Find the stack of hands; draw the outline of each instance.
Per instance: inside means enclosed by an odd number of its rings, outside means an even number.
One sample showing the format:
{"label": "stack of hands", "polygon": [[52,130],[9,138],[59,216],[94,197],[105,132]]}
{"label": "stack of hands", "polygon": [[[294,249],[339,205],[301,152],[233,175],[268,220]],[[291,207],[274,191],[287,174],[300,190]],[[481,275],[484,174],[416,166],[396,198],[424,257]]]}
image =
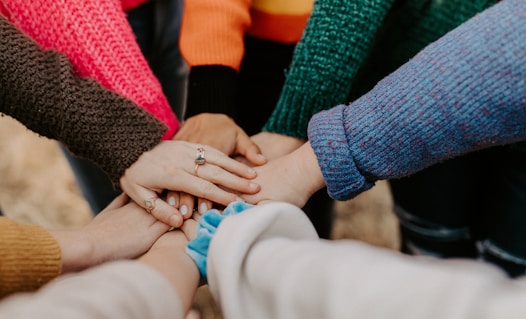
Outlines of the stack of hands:
{"label": "stack of hands", "polygon": [[[234,201],[245,201],[254,205],[265,200],[283,200],[302,207],[313,193],[324,186],[323,179],[314,154],[308,143],[296,138],[268,132],[262,132],[250,137],[230,118],[223,114],[214,114],[204,113],[189,118],[172,140],[163,142],[141,156],[135,164],[128,168],[120,181],[122,189],[133,201],[160,221],[172,227],[179,227],[196,212],[201,214],[212,208],[221,208]],[[306,175],[314,178],[305,179]]]}
{"label": "stack of hands", "polygon": [[[124,193],[117,198],[89,224],[79,231],[58,231],[52,232],[62,248],[63,272],[78,271],[108,261],[120,259],[133,259],[141,256],[153,247],[166,244],[166,239],[161,240],[170,229],[180,229],[175,233],[184,233],[185,242],[194,236],[195,223],[203,213],[213,208],[220,210],[232,202],[239,201],[256,204],[269,200],[287,201],[301,208],[313,193],[325,185],[313,151],[309,144],[292,137],[266,132],[250,137],[231,119],[222,114],[201,114],[190,118],[172,140],[162,142],[150,151],[146,152],[131,166],[126,170],[120,181]],[[169,238],[177,238],[172,233]]]}

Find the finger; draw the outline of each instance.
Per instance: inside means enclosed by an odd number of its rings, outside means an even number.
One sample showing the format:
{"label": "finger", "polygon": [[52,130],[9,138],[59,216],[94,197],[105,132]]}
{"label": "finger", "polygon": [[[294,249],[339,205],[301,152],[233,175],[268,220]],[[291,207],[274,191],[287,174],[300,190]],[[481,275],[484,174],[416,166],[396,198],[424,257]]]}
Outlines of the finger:
{"label": "finger", "polygon": [[244,133],[239,133],[236,148],[236,153],[244,156],[251,164],[256,165],[264,165],[267,161],[259,148],[250,138],[250,137]]}
{"label": "finger", "polygon": [[[163,187],[167,189],[176,189],[181,190],[196,197],[207,199],[211,201],[225,206],[234,201],[241,200],[237,194],[222,189],[213,183],[195,176],[192,174],[182,174],[176,179],[168,179],[164,181]],[[180,194],[180,209],[182,209],[183,203],[183,193]],[[188,206],[188,210],[189,212],[192,206]],[[201,170],[202,167],[198,170],[200,175]],[[204,166],[208,165],[200,165]]]}
{"label": "finger", "polygon": [[256,193],[260,190],[260,186],[256,183],[245,179],[226,171],[219,167],[211,164],[204,164],[199,166],[195,173],[196,176],[210,182],[214,184],[220,185],[227,188],[241,193],[252,194]]}
{"label": "finger", "polygon": [[190,194],[182,192],[180,194],[180,206],[179,210],[183,218],[183,219],[187,219],[191,217],[192,216],[195,200],[194,196]]}
{"label": "finger", "polygon": [[199,198],[198,201],[198,213],[203,214],[212,208],[212,202],[208,200],[203,198]]}
{"label": "finger", "polygon": [[166,195],[166,201],[169,205],[178,209],[179,209],[180,205],[180,192],[174,191],[168,191]]}
{"label": "finger", "polygon": [[181,227],[182,232],[184,233],[188,240],[192,240],[196,238],[197,234],[197,226],[198,222],[192,218],[187,220],[186,220]]}
{"label": "finger", "polygon": [[255,170],[244,164],[231,158],[223,153],[215,149],[208,147],[208,149],[204,147],[206,154],[206,163],[213,164],[225,170],[238,176],[250,179],[255,178],[257,175]]}

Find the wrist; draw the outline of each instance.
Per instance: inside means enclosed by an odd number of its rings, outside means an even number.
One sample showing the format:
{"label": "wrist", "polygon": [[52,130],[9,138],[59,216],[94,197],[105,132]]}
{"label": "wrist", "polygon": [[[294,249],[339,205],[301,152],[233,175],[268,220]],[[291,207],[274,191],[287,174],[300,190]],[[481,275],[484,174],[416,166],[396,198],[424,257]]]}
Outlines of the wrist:
{"label": "wrist", "polygon": [[320,167],[318,163],[317,158],[309,142],[306,142],[300,147],[296,151],[298,160],[298,165],[301,171],[304,172],[304,176],[309,176],[309,178],[303,181],[305,189],[309,196],[313,194],[317,191],[321,189],[325,186],[325,181]]}
{"label": "wrist", "polygon": [[234,69],[226,66],[218,65],[205,65],[201,66],[195,66],[191,68],[188,81],[188,91],[185,115],[185,119],[201,113],[223,113],[233,118],[237,117],[235,109],[238,83],[238,72]]}
{"label": "wrist", "polygon": [[100,261],[95,255],[95,247],[92,242],[90,242],[83,232],[78,230],[70,230],[66,231],[52,231],[51,234],[58,243],[61,251],[62,269],[61,273],[66,273],[78,271],[88,268],[99,263]]}

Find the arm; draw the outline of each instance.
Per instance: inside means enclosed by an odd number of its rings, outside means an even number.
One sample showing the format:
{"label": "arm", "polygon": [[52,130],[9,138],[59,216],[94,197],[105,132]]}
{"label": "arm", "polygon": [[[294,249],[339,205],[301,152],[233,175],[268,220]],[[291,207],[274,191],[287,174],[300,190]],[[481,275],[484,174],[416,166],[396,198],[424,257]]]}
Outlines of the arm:
{"label": "arm", "polygon": [[190,68],[185,116],[186,120],[183,126],[176,136],[177,139],[210,145],[230,155],[240,155],[246,157],[252,164],[259,165],[266,161],[261,157],[258,148],[235,122],[236,114],[235,107],[236,103],[238,74],[244,54],[244,36],[250,24],[250,10],[251,0],[229,0],[220,2],[207,0],[186,1],[181,32],[181,51]]}
{"label": "arm", "polygon": [[219,302],[226,318],[302,318],[385,318],[390,317],[409,318],[464,318],[473,317],[490,318],[513,317],[523,313],[523,301],[526,295],[526,289],[518,283],[511,281],[495,268],[469,261],[439,261],[408,256],[349,240],[331,241],[319,240],[311,224],[300,209],[285,203],[271,203],[257,206],[235,216],[227,217],[219,226],[211,242],[208,254],[208,280],[210,289],[215,299]]}
{"label": "arm", "polygon": [[[0,303],[0,311],[4,317],[75,318],[160,318],[184,318],[190,307],[199,282],[199,273],[195,264],[185,251],[185,246],[188,240],[181,231],[173,231],[165,234],[158,239],[150,250],[137,261],[124,261],[108,263],[74,275],[69,275],[47,285],[36,293],[18,295]],[[190,219],[185,227],[195,227],[195,223]]]}
{"label": "arm", "polygon": [[168,127],[163,138],[168,139],[172,137],[178,128],[179,124],[164,95],[160,84],[149,67],[147,62],[141,52],[126,18],[119,0],[103,1],[105,0],[87,1],[79,0],[60,2],[49,0],[26,1],[22,0],[12,0],[3,2],[8,19],[37,42],[43,49],[53,49],[65,54],[70,60],[75,68],[75,73],[80,76],[93,78],[107,88],[129,99],[153,114]]}
{"label": "arm", "polygon": [[81,78],[75,75],[66,57],[51,50],[43,51],[32,41],[21,33],[1,15],[0,18],[0,85],[2,93],[0,97],[0,112],[13,117],[38,134],[60,141],[68,147],[76,155],[87,158],[97,163],[109,176],[116,186],[127,167],[136,161],[142,153],[152,148],[159,143],[166,129],[164,125],[130,101],[102,88],[96,81],[86,78]]}
{"label": "arm", "polygon": [[[413,59],[382,81],[371,91],[350,105],[342,105],[315,115],[309,125],[310,142],[289,155],[257,168],[258,176],[255,180],[262,188],[256,196],[243,196],[245,200],[253,203],[268,199],[284,200],[302,206],[303,196],[323,186],[318,174],[322,173],[330,195],[339,201],[351,198],[371,187],[376,180],[403,177],[443,160],[479,149],[515,142],[526,138],[526,113],[524,109],[526,90],[524,79],[526,75],[526,46],[522,39],[526,33],[526,29],[521,12],[524,2],[511,0],[503,2],[469,21],[426,48]],[[305,181],[306,173],[313,177]]]}
{"label": "arm", "polygon": [[0,278],[0,296],[4,297],[15,292],[32,291],[42,286],[60,274],[70,272],[82,270],[111,260],[134,258],[146,252],[153,244],[169,227],[152,216],[145,213],[143,209],[132,203],[126,204],[127,200],[126,196],[121,195],[92,221],[81,229],[49,232],[36,225],[29,225],[18,223],[5,217],[0,218],[1,233],[0,260],[1,267]]}
{"label": "arm", "polygon": [[[200,176],[209,180],[193,177],[195,153],[198,146],[178,141],[160,141],[165,127],[157,120],[131,102],[103,88],[94,80],[75,76],[66,57],[54,51],[43,51],[0,15],[0,84],[4,93],[0,97],[0,112],[12,116],[37,133],[62,142],[75,154],[92,160],[104,169],[115,185],[120,185],[140,205],[145,206],[144,201],[159,194],[164,189],[185,191],[224,204],[236,199],[236,195],[225,191],[212,183],[217,183],[236,191],[252,193],[257,191],[247,179],[254,177],[254,172],[224,155],[209,149],[210,163]],[[153,214],[162,221],[173,226],[179,226],[182,221],[179,211],[160,200]]]}
{"label": "arm", "polygon": [[307,141],[307,126],[311,116],[323,109],[327,109],[335,105],[345,102],[351,86],[351,82],[365,58],[376,34],[394,0],[376,0],[372,1],[356,0],[351,1],[343,0],[316,0],[314,6],[313,11],[301,40],[297,45],[278,104],[263,130],[295,137]]}
{"label": "arm", "polygon": [[526,137],[526,115],[524,108],[526,97],[526,86],[524,80],[526,76],[526,46],[523,39],[526,34],[526,25],[523,13],[526,8],[523,1],[503,1],[462,25],[425,49],[412,60],[382,81],[370,92],[349,106],[339,106],[316,115],[311,121],[309,128],[309,137],[325,179],[330,195],[337,199],[347,199],[371,187],[375,180],[401,177],[413,173],[442,160],[480,149],[519,141]]}

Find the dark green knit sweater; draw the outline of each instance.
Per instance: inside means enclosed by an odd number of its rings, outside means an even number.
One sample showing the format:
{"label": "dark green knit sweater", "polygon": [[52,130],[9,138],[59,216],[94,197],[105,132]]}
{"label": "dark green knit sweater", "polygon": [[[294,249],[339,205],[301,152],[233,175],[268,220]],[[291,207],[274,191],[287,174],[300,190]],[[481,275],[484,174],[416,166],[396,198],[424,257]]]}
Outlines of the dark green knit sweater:
{"label": "dark green knit sweater", "polygon": [[307,140],[307,127],[309,119],[318,112],[349,101],[368,91],[379,80],[408,60],[424,47],[471,17],[496,3],[496,0],[317,0],[302,39],[298,44],[278,104],[263,130],[301,138]]}
{"label": "dark green knit sweater", "polygon": [[67,57],[53,51],[43,51],[29,38],[20,32],[0,14],[0,113],[11,116],[38,134],[60,141],[75,154],[93,161],[106,171],[116,187],[125,169],[135,162],[142,153],[152,148],[160,142],[166,127],[151,115],[130,101],[104,88],[92,79],[75,77]]}

